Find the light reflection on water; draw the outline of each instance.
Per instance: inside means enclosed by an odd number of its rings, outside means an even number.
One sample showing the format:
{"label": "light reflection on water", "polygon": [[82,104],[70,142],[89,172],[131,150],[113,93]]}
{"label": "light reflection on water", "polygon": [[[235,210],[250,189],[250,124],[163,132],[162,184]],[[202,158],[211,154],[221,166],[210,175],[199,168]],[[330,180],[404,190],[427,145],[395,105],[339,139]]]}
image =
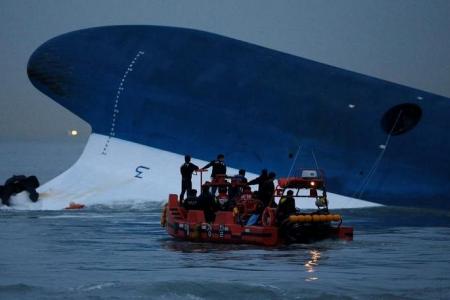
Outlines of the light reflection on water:
{"label": "light reflection on water", "polygon": [[310,250],[309,252],[310,256],[310,260],[309,260],[304,264],[307,273],[311,273],[304,281],[312,281],[320,279],[312,273],[313,273],[315,273],[315,268],[318,266],[321,255],[320,251],[318,250]]}

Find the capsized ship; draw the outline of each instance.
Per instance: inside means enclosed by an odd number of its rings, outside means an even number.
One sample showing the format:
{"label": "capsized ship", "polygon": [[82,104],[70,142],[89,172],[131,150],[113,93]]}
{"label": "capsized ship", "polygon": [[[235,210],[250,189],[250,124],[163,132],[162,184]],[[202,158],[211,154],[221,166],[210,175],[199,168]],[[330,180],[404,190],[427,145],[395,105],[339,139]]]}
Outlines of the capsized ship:
{"label": "capsized ship", "polygon": [[327,170],[329,191],[344,196],[344,201],[331,200],[340,207],[357,207],[371,204],[356,199],[390,205],[450,208],[450,144],[449,133],[450,102],[447,98],[363,75],[208,32],[181,28],[153,26],[110,26],[74,31],[51,39],[38,48],[31,56],[28,65],[28,76],[35,87],[91,125],[92,133],[83,155],[73,167],[41,188],[43,208],[63,208],[72,200],[87,203],[93,199],[132,199],[141,197],[163,200],[172,189],[179,188],[175,180],[167,180],[167,176],[177,176],[183,153],[190,153],[200,163],[213,159],[217,153],[225,153],[227,165],[257,173],[263,168],[273,170],[280,176],[287,176],[293,164],[317,166]]}

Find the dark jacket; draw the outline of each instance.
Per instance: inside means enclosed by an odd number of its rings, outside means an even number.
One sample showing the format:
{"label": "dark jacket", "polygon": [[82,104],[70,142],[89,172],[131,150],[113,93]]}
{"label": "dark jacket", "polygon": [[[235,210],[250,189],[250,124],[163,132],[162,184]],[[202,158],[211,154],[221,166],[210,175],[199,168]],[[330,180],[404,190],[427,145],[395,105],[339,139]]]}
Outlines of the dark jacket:
{"label": "dark jacket", "polygon": [[219,209],[215,200],[215,197],[208,191],[204,191],[198,198],[201,206],[203,207],[206,222],[210,222],[214,221],[215,215],[215,211],[218,211]]}
{"label": "dark jacket", "polygon": [[245,176],[237,174],[232,177],[231,176],[231,181],[232,185],[233,183],[238,184],[246,184],[248,180],[247,179]]}
{"label": "dark jacket", "polygon": [[203,206],[201,202],[201,198],[200,200],[199,197],[193,196],[188,196],[183,202],[183,207],[187,210],[202,210],[203,208]]}
{"label": "dark jacket", "polygon": [[198,197],[201,204],[206,208],[211,209],[214,207],[215,207],[215,197],[208,191],[209,192],[204,192]]}
{"label": "dark jacket", "polygon": [[268,206],[270,204],[270,200],[271,200],[274,194],[275,188],[273,180],[273,179],[268,178],[261,186],[259,192],[259,196],[263,202],[264,206]]}
{"label": "dark jacket", "polygon": [[226,166],[224,162],[219,160],[213,160],[205,166],[202,168],[206,169],[212,166],[212,170],[211,177],[214,178],[215,178],[217,174],[226,174]]}
{"label": "dark jacket", "polygon": [[180,168],[180,172],[183,180],[190,180],[192,177],[192,173],[200,168],[191,162],[188,163],[184,163]]}
{"label": "dark jacket", "polygon": [[247,183],[247,180],[245,176],[239,174],[232,177],[231,178],[231,185],[229,188],[229,193],[230,199],[232,199],[240,194],[242,185]]}
{"label": "dark jacket", "polygon": [[258,191],[260,191],[263,184],[268,178],[268,175],[260,175],[260,176],[252,180],[247,183],[249,185],[253,185],[258,184]]}

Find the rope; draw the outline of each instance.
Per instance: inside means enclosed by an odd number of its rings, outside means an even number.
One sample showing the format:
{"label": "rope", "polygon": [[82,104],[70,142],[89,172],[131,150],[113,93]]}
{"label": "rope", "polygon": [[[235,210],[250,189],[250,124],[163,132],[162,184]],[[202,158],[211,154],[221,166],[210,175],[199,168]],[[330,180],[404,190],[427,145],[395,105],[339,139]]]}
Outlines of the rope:
{"label": "rope", "polygon": [[401,109],[399,113],[400,114],[398,114],[393,126],[390,131],[387,137],[385,142],[384,147],[374,162],[367,176],[363,181],[359,189],[353,194],[353,198],[358,194],[357,198],[361,199],[364,193],[366,188],[376,171],[386,151],[390,141],[393,132],[401,116],[403,111]]}
{"label": "rope", "polygon": [[296,163],[297,159],[298,156],[301,148],[301,144],[299,144],[294,160],[291,165],[291,167],[288,174],[288,176],[289,178],[291,174]]}

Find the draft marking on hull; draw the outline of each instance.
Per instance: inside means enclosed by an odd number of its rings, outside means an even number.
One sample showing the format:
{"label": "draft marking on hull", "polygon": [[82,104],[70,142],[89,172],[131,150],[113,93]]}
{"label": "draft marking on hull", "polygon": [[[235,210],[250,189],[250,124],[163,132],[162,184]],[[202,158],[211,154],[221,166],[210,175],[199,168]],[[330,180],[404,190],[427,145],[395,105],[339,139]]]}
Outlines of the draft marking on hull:
{"label": "draft marking on hull", "polygon": [[118,119],[119,111],[119,103],[121,94],[125,89],[125,83],[128,73],[133,71],[133,68],[142,54],[143,56],[145,53],[144,51],[140,50],[131,61],[124,73],[120,82],[117,90],[113,108],[112,119],[110,130],[108,137],[103,148],[102,154],[107,156],[107,150],[109,146],[111,138],[115,136],[115,130]]}

